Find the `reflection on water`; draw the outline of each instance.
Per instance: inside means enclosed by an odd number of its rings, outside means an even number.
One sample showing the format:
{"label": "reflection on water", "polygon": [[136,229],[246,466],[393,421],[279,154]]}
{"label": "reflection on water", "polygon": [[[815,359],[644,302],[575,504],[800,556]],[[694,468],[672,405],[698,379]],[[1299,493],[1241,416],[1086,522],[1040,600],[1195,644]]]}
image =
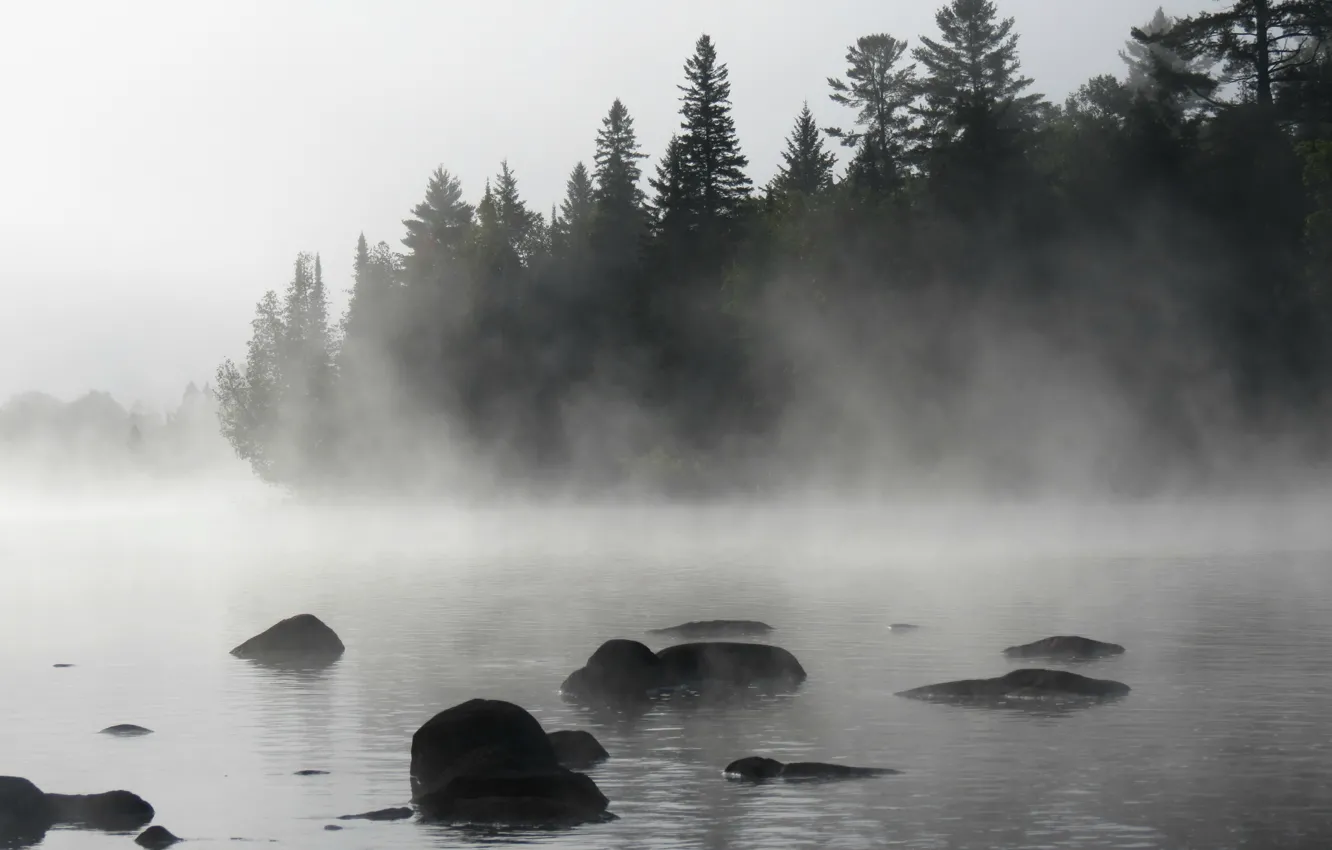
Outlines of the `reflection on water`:
{"label": "reflection on water", "polygon": [[[902,547],[883,521],[836,527],[837,516],[822,513],[823,537],[779,519],[698,515],[681,527],[678,520],[431,515],[381,516],[359,523],[347,511],[177,516],[171,525],[121,509],[113,515],[25,514],[21,522],[0,518],[0,674],[5,682],[3,772],[26,776],[47,790],[73,793],[127,787],[154,803],[159,822],[197,846],[235,847],[232,837],[296,847],[417,848],[493,844],[571,847],[1231,848],[1332,846],[1332,679],[1326,675],[1326,648],[1332,645],[1332,580],[1323,554],[1266,554],[1260,549],[1098,555],[1092,543],[1022,557],[1019,545],[949,556],[948,534]],[[591,772],[621,820],[569,830],[513,832],[356,821],[323,832],[336,816],[406,803],[410,736],[433,712],[476,696],[513,700],[531,710],[547,729],[588,728],[612,754]],[[718,701],[677,695],[628,709],[579,705],[561,699],[557,685],[608,637],[632,637],[658,649],[674,641],[644,632],[664,624],[714,618],[762,619],[810,673],[798,693]],[[1085,707],[1018,704],[1001,710],[929,704],[893,694],[933,682],[1001,675],[1016,667],[1000,650],[1052,634],[1081,634],[1126,645],[1126,655],[1075,666],[1081,673],[1128,682],[1134,691],[1120,702]],[[228,649],[285,616],[315,612],[341,634],[347,653],[323,669],[281,668],[231,658]],[[895,768],[903,774],[854,782],[745,784],[725,781],[722,767],[745,755]],[[123,847],[125,837],[56,829],[42,847]],[[91,734],[115,721],[142,724],[157,734],[127,741]],[[895,621],[920,624],[918,631],[889,630]]]}

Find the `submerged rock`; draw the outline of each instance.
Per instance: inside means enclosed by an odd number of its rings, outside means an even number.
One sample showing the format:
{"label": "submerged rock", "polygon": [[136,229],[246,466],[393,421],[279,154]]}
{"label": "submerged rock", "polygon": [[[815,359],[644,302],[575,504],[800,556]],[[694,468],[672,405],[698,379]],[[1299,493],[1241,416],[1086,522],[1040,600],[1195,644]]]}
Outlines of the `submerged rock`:
{"label": "submerged rock", "polygon": [[763,636],[772,632],[774,628],[762,622],[746,620],[711,620],[707,621],[694,621],[670,627],[649,630],[648,634],[656,634],[693,639],[698,638],[719,637]]}
{"label": "submerged rock", "polygon": [[135,843],[150,850],[162,850],[183,840],[173,834],[163,826],[155,825],[146,829],[135,838]]}
{"label": "submerged rock", "polygon": [[1131,690],[1128,685],[1116,681],[1096,679],[1061,670],[1033,669],[1020,669],[997,678],[962,680],[925,686],[901,692],[897,696],[917,699],[941,701],[991,701],[1009,699],[1053,698],[1064,697],[1095,698],[1109,698],[1127,695]]}
{"label": "submerged rock", "polygon": [[806,673],[794,656],[785,649],[765,644],[729,642],[703,642],[675,645],[654,653],[645,645],[632,640],[614,639],[602,644],[583,667],[571,674],[561,686],[562,693],[576,698],[643,697],[656,691],[687,687],[725,686],[744,687],[762,685],[795,686],[806,680]]}
{"label": "submerged rock", "polygon": [[900,632],[916,630],[920,628],[918,625],[907,623],[894,623],[889,625],[889,630]]}
{"label": "submerged rock", "polygon": [[326,831],[340,831],[344,828],[342,826],[334,824],[329,824],[322,827]]}
{"label": "submerged rock", "polygon": [[56,663],[51,666],[58,669],[71,668],[76,665],[69,663]]}
{"label": "submerged rock", "polygon": [[609,758],[609,754],[591,733],[580,730],[563,730],[548,733],[548,738],[555,751],[558,762],[564,767],[575,770],[587,769]]}
{"label": "submerged rock", "polygon": [[303,777],[329,775],[329,771],[314,769],[305,769],[303,770],[294,771],[294,775]]}
{"label": "submerged rock", "polygon": [[790,781],[812,781],[863,778],[897,774],[901,771],[884,768],[871,768],[812,762],[801,762],[786,764],[770,758],[751,756],[734,761],[725,768],[724,773],[729,778],[751,781],[764,781],[778,778]]}
{"label": "submerged rock", "polygon": [[411,818],[415,813],[411,807],[394,807],[357,814],[339,816],[338,820],[353,820],[390,821]]}
{"label": "submerged rock", "polygon": [[412,740],[411,777],[413,796],[424,816],[433,820],[521,825],[569,825],[606,819],[609,802],[589,777],[560,766],[554,747],[536,719],[520,706],[497,700],[474,699],[438,713],[417,730]]}
{"label": "submerged rock", "polygon": [[153,733],[153,730],[132,724],[118,724],[101,730],[99,734],[105,734],[122,737],[131,737],[148,735]]}
{"label": "submerged rock", "polygon": [[285,662],[290,661],[330,662],[343,654],[345,648],[337,633],[312,614],[301,614],[283,620],[234,648],[230,653],[237,657],[259,661]]}
{"label": "submerged rock", "polygon": [[1019,646],[1011,646],[1003,650],[1003,654],[1012,658],[1040,658],[1082,660],[1110,657],[1124,654],[1125,648],[1121,645],[1103,642],[1079,636],[1053,636]]}
{"label": "submerged rock", "polygon": [[45,793],[29,780],[20,777],[0,776],[0,842],[23,845],[40,841],[48,830],[58,825],[63,825],[109,831],[124,831],[138,829],[149,823],[155,815],[152,806],[136,795],[122,790],[86,795],[69,795]]}

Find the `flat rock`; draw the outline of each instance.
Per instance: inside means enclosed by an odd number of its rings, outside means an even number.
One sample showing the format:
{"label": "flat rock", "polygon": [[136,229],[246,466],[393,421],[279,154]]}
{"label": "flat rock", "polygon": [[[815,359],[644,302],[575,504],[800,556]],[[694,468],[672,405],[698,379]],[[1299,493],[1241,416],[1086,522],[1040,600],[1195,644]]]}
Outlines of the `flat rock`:
{"label": "flat rock", "polygon": [[61,669],[74,667],[76,665],[69,663],[57,663],[53,664],[53,668]]}
{"label": "flat rock", "polygon": [[135,737],[153,734],[153,730],[132,724],[118,724],[100,730],[99,734],[104,734],[121,737]]}
{"label": "flat rock", "polygon": [[783,763],[770,758],[751,756],[734,761],[725,768],[724,773],[729,778],[755,782],[779,779],[790,781],[825,781],[873,777],[899,774],[897,770],[885,768],[859,767],[836,764],[812,762]]}
{"label": "flat rock", "polygon": [[416,813],[409,807],[394,807],[357,814],[339,816],[339,820],[392,821],[410,818]]}
{"label": "flat rock", "polygon": [[772,632],[773,628],[766,623],[747,620],[709,620],[707,621],[694,621],[669,627],[649,630],[648,634],[654,634],[694,639],[716,637],[764,636]]}
{"label": "flat rock", "polygon": [[316,776],[329,775],[329,771],[314,769],[306,769],[293,772],[295,776]]}
{"label": "flat rock", "polygon": [[569,675],[561,686],[562,693],[571,698],[605,700],[610,699],[639,700],[660,692],[689,687],[709,691],[757,687],[791,688],[805,681],[806,673],[794,656],[783,648],[767,644],[735,642],[697,642],[674,645],[655,653],[638,641],[614,639],[604,642],[581,668]]}
{"label": "flat rock", "polygon": [[1126,651],[1121,645],[1094,640],[1079,636],[1053,636],[1023,645],[1009,647],[1003,650],[1004,655],[1013,658],[1039,658],[1077,660],[1086,660],[1110,657],[1121,655]]}
{"label": "flat rock", "polygon": [[925,686],[901,692],[897,696],[924,700],[970,702],[1001,701],[1007,699],[1076,698],[1090,698],[1097,699],[1118,697],[1130,693],[1130,686],[1116,681],[1096,679],[1061,670],[1035,669],[1020,669],[997,678],[961,680]]}

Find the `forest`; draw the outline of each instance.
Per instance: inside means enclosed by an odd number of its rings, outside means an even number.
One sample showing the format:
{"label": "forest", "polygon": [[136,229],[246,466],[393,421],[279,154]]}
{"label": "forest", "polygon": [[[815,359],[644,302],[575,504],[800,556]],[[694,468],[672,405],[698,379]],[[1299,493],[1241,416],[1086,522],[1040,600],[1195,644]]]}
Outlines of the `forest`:
{"label": "forest", "polygon": [[423,198],[405,221],[400,249],[362,237],[349,251],[355,284],[341,321],[331,321],[321,255],[299,255],[289,284],[258,303],[245,361],[220,366],[215,386],[222,434],[263,480],[299,489],[365,487],[448,491],[486,485],[610,492],[629,486],[680,494],[759,493],[794,486],[871,489],[964,485],[1017,493],[1057,486],[1142,494],[1245,475],[1276,457],[1303,464],[1326,458],[1332,211],[1332,0],[1219,0],[1211,11],[1178,19],[1162,11],[1125,34],[1122,73],[1091,78],[1062,103],[1051,102],[1021,70],[1017,24],[991,0],[952,0],[936,12],[937,31],[914,38],[868,34],[847,48],[842,75],[810,86],[842,108],[840,127],[819,127],[807,106],[795,112],[777,176],[755,186],[731,113],[729,71],[718,44],[703,34],[682,66],[678,131],[655,156],[641,150],[629,106],[614,99],[596,133],[593,157],[570,168],[565,199],[548,212],[530,207],[506,161],[474,198],[444,166],[429,175]]}

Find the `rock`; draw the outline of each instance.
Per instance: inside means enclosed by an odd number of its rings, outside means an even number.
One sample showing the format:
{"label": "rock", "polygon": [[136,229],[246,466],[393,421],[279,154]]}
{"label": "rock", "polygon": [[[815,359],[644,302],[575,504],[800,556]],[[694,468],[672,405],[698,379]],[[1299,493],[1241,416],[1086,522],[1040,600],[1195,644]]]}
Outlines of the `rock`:
{"label": "rock", "polygon": [[528,825],[562,825],[604,820],[609,802],[589,777],[561,767],[549,738],[534,717],[519,706],[504,701],[474,699],[438,713],[417,730],[412,741],[411,775],[413,795],[424,817],[436,820]]}
{"label": "rock", "polygon": [[576,696],[610,696],[641,697],[652,691],[670,687],[660,658],[645,645],[636,641],[621,639],[611,639],[602,644],[587,661],[586,665],[569,676],[561,686],[562,692]]}
{"label": "rock", "polygon": [[723,637],[764,636],[773,631],[772,627],[759,621],[739,620],[712,620],[708,621],[694,621],[670,627],[650,630],[649,634],[656,634],[693,639],[712,637]]}
{"label": "rock", "polygon": [[586,665],[569,676],[561,686],[562,693],[578,698],[642,698],[658,690],[715,685],[747,687],[754,685],[795,685],[804,681],[806,673],[792,654],[782,648],[765,644],[726,642],[703,642],[674,645],[654,654],[644,645],[635,641],[616,639],[605,642],[589,659]]}
{"label": "rock", "polygon": [[359,814],[339,816],[338,820],[355,820],[390,821],[411,818],[414,814],[414,810],[409,807],[397,807],[372,811]]}
{"label": "rock", "polygon": [[667,677],[671,682],[686,685],[698,685],[711,682],[740,686],[781,683],[796,684],[805,681],[806,673],[794,656],[783,648],[762,644],[719,642],[703,642],[676,645],[661,650],[657,655],[665,668]]}
{"label": "rock", "polygon": [[314,769],[297,770],[293,775],[300,776],[317,776],[328,775],[330,771]]}
{"label": "rock", "polygon": [[1042,658],[1076,660],[1085,660],[1116,656],[1125,653],[1125,648],[1119,644],[1107,643],[1078,636],[1053,636],[1020,646],[1012,646],[1003,650],[1003,654],[1012,658]]}
{"label": "rock", "polygon": [[55,668],[71,668],[76,665],[69,663],[56,663],[52,665]]}
{"label": "rock", "polygon": [[920,628],[918,625],[907,623],[894,623],[889,626],[890,630],[899,632],[916,630]]}
{"label": "rock", "polygon": [[580,730],[562,730],[548,733],[548,738],[555,751],[558,762],[564,767],[575,770],[585,770],[609,758],[609,754],[591,733]]}
{"label": "rock", "polygon": [[153,733],[153,730],[132,724],[119,724],[100,730],[100,734],[105,734],[122,737],[131,737],[148,735]]}
{"label": "rock", "polygon": [[344,828],[342,826],[333,824],[328,824],[323,827],[325,831],[340,831]]}
{"label": "rock", "polygon": [[1095,679],[1062,670],[1020,669],[997,678],[962,680],[921,687],[901,692],[896,695],[910,698],[941,701],[992,701],[1013,698],[1021,699],[1071,697],[1088,698],[1111,698],[1125,695],[1131,691],[1128,685],[1116,681]]}
{"label": "rock", "polygon": [[30,781],[20,777],[0,776],[0,846],[24,846],[40,842],[46,833],[54,824],[54,817],[47,799],[47,795]]}
{"label": "rock", "polygon": [[161,850],[183,840],[173,834],[165,828],[159,825],[155,825],[147,828],[135,838],[135,843],[150,850]]}
{"label": "rock", "polygon": [[901,771],[884,768],[870,768],[811,762],[802,762],[785,764],[770,758],[751,756],[734,761],[726,767],[724,773],[729,778],[751,781],[761,781],[779,778],[790,781],[832,780],[870,777],[897,774]]}
{"label": "rock", "polygon": [[107,831],[125,831],[142,828],[152,821],[155,813],[153,808],[147,801],[128,791],[116,790],[97,794],[75,795],[47,794],[47,798],[53,808],[56,823],[67,824]]}
{"label": "rock", "polygon": [[301,614],[283,620],[234,648],[230,653],[237,657],[259,661],[294,661],[331,662],[343,654],[345,647],[335,632],[315,616],[308,614]]}

